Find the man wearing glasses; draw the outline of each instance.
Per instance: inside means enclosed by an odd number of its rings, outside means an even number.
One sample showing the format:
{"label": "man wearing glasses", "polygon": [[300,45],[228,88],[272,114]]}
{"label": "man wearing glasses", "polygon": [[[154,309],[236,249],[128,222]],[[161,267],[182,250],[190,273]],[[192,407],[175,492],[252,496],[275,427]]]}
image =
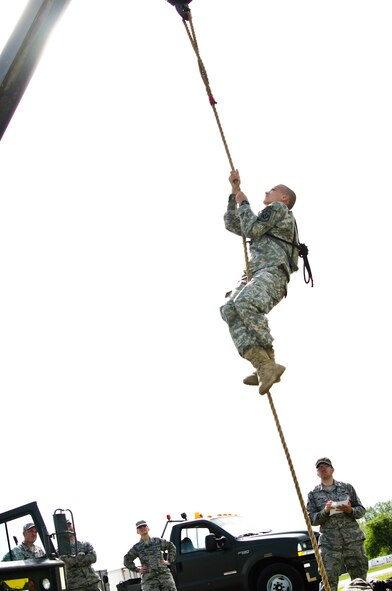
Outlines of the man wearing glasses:
{"label": "man wearing glasses", "polygon": [[[368,561],[364,548],[364,534],[356,521],[365,515],[366,510],[351,484],[335,480],[333,476],[334,468],[329,458],[324,457],[317,460],[316,465],[317,472],[320,482],[308,495],[307,509],[311,524],[320,526],[320,534],[318,542],[321,556],[331,591],[337,591],[339,578],[343,561],[351,580],[360,579],[367,580]],[[320,582],[320,591],[324,591],[324,584]]]}

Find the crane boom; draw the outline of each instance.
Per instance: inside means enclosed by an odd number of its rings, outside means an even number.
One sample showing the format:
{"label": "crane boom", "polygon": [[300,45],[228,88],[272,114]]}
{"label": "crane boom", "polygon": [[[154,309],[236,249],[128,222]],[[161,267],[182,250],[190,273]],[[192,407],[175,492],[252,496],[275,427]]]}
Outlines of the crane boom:
{"label": "crane boom", "polygon": [[27,87],[38,63],[45,45],[53,29],[71,0],[29,0],[24,11],[9,38],[0,56],[0,139],[2,138]]}

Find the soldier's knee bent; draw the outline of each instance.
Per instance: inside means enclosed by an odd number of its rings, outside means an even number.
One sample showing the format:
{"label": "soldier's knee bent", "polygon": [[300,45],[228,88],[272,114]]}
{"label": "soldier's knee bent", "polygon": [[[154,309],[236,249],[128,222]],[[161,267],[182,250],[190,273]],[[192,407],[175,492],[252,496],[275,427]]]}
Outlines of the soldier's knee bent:
{"label": "soldier's knee bent", "polygon": [[224,321],[229,324],[235,320],[237,316],[237,312],[234,304],[232,300],[229,300],[227,303],[222,306],[221,306],[220,310],[221,316]]}

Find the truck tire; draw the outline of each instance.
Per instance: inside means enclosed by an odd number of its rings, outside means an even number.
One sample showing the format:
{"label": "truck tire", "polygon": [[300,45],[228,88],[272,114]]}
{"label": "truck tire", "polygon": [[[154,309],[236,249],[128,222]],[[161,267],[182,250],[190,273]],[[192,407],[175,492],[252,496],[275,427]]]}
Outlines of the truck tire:
{"label": "truck tire", "polygon": [[282,563],[277,563],[267,566],[261,573],[257,581],[257,591],[304,591],[304,583],[296,569],[289,565]]}

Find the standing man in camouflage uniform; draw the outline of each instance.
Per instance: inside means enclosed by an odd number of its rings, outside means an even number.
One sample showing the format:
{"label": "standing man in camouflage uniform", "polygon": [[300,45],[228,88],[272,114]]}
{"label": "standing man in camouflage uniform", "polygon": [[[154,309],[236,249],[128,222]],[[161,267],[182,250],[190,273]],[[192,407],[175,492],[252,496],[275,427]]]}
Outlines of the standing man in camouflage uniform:
{"label": "standing man in camouflage uniform", "polygon": [[[131,548],[124,557],[124,565],[130,570],[141,574],[141,585],[142,591],[176,591],[176,586],[169,568],[170,564],[174,563],[176,556],[176,549],[174,544],[161,538],[149,536],[149,528],[146,522],[143,520],[136,523],[136,530],[140,537],[140,541]],[[135,558],[140,558],[141,566],[137,567],[134,562]],[[167,560],[163,558],[162,552],[167,552]]]}
{"label": "standing man in camouflage uniform", "polygon": [[24,541],[9,552],[3,557],[2,561],[6,561],[23,560],[44,557],[45,553],[43,549],[35,544],[38,533],[34,523],[30,522],[23,526],[23,533]]}
{"label": "standing man in camouflage uniform", "polygon": [[[364,516],[366,511],[351,484],[335,481],[333,477],[334,470],[330,458],[324,457],[316,461],[317,474],[322,481],[308,495],[307,510],[312,525],[320,525],[320,536],[318,542],[322,559],[328,579],[331,591],[337,591],[339,577],[343,560],[351,579],[362,579],[366,581],[368,568],[368,560],[364,550],[364,541],[365,537],[356,520]],[[320,591],[324,591],[324,584],[320,582]]]}
{"label": "standing man in camouflage uniform", "polygon": [[236,288],[228,294],[228,300],[221,308],[222,319],[228,324],[231,336],[240,355],[251,362],[256,372],[244,379],[244,383],[251,385],[259,385],[259,394],[265,394],[275,382],[279,381],[286,367],[276,363],[268,321],[265,315],[287,295],[287,285],[290,279],[290,274],[298,269],[298,248],[293,245],[298,243],[295,219],[291,211],[296,201],[296,194],[284,185],[278,185],[265,193],[264,203],[266,207],[256,215],[252,210],[245,194],[239,190],[240,180],[239,172],[236,170],[231,172],[229,179],[232,189],[224,219],[226,229],[238,235],[243,235],[249,241],[250,259],[249,264],[252,277],[249,281],[246,275],[242,277]]}
{"label": "standing man in camouflage uniform", "polygon": [[67,529],[69,537],[71,550],[71,555],[63,555],[59,558],[63,560],[66,566],[67,588],[71,591],[101,591],[98,585],[100,578],[91,565],[96,562],[97,558],[96,553],[92,545],[88,542],[84,542],[76,541],[73,525],[71,521],[67,521]]}

